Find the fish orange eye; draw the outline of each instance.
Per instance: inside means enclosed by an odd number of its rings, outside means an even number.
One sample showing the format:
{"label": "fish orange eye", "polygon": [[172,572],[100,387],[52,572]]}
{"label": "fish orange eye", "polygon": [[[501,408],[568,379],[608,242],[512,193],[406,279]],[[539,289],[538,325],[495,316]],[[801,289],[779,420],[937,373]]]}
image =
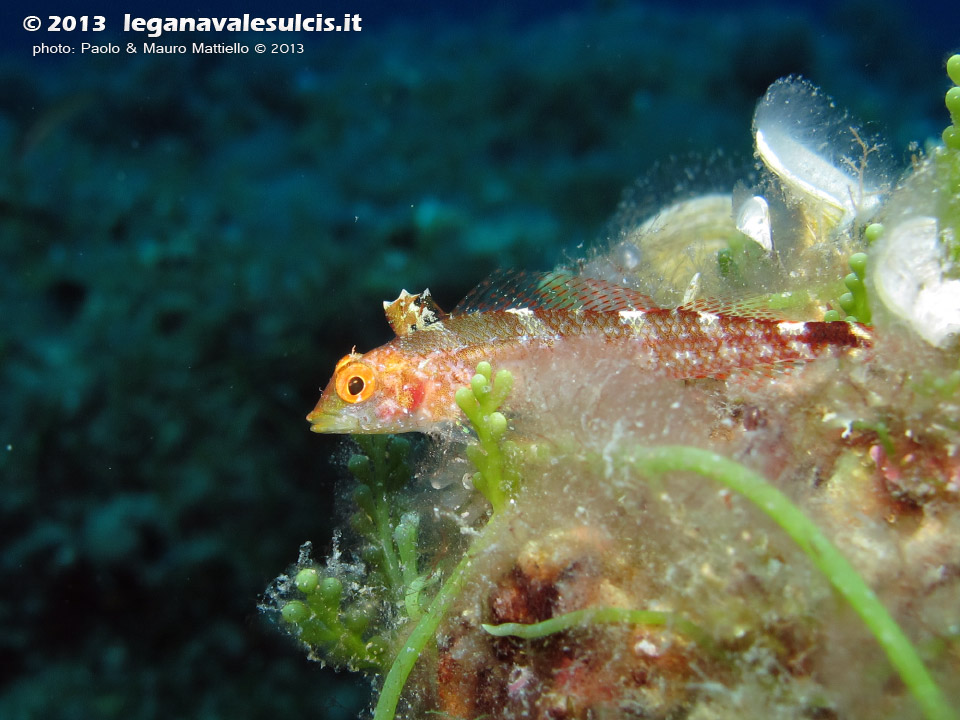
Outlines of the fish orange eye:
{"label": "fish orange eye", "polygon": [[356,403],[368,399],[372,394],[375,388],[375,380],[373,370],[368,366],[357,361],[344,366],[338,370],[336,380],[336,392],[343,401],[350,403]]}

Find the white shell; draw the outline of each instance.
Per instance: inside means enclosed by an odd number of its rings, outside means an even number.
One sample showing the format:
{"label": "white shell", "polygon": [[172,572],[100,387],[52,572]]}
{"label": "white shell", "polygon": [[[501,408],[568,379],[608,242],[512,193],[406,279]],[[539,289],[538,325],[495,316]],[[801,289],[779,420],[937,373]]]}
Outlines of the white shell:
{"label": "white shell", "polygon": [[714,266],[716,252],[729,246],[731,236],[739,234],[733,222],[731,195],[724,193],[712,193],[694,197],[668,205],[633,229],[624,239],[624,246],[637,249],[645,270],[651,271],[664,280],[668,286],[678,292],[687,290],[693,277],[707,266]]}
{"label": "white shell", "polygon": [[894,314],[907,321],[910,327],[928,343],[934,346],[945,347],[960,333],[960,280],[943,277],[943,249],[940,241],[938,221],[936,217],[916,216],[904,220],[884,232],[871,256],[873,281],[879,299]]}
{"label": "white shell", "polygon": [[761,196],[752,196],[741,205],[736,220],[736,227],[745,235],[753,240],[763,248],[767,253],[771,253],[773,249],[771,221],[769,207],[766,199]]}
{"label": "white shell", "polygon": [[775,81],[758,105],[754,118],[754,136],[756,152],[764,164],[777,178],[788,200],[798,203],[805,211],[818,217],[824,229],[846,225],[859,215],[868,214],[879,206],[880,197],[879,164],[866,162],[877,146],[869,146],[854,123],[813,85],[799,78],[788,78]]}

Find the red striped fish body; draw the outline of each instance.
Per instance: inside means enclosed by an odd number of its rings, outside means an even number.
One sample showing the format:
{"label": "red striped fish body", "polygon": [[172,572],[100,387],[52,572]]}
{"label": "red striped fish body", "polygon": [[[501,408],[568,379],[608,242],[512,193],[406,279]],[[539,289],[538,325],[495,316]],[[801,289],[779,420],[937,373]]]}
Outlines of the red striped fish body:
{"label": "red striped fish body", "polygon": [[467,385],[480,360],[521,374],[513,394],[520,392],[539,355],[567,349],[589,354],[591,350],[615,355],[656,377],[678,379],[725,378],[734,373],[808,362],[831,352],[869,347],[872,338],[865,327],[844,322],[799,322],[780,320],[762,312],[744,312],[720,301],[700,300],[672,308],[657,308],[647,297],[631,289],[564,273],[499,273],[470,293],[450,315],[443,315],[429,299],[402,293],[396,302],[384,304],[397,338],[366,354],[351,353],[337,364],[334,375],[308,419],[314,432],[359,433],[431,432],[452,424],[461,416],[453,396],[458,388]]}

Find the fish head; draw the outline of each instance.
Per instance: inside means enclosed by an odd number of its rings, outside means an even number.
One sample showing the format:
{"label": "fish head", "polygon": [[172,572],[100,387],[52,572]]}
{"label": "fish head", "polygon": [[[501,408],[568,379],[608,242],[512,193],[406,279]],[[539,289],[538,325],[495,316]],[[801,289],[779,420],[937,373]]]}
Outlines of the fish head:
{"label": "fish head", "polygon": [[402,356],[384,347],[365,354],[351,353],[337,363],[333,376],[324,390],[315,408],[305,417],[311,424],[311,431],[319,433],[366,434],[422,431],[422,413],[418,412],[424,393],[424,378],[410,371]]}

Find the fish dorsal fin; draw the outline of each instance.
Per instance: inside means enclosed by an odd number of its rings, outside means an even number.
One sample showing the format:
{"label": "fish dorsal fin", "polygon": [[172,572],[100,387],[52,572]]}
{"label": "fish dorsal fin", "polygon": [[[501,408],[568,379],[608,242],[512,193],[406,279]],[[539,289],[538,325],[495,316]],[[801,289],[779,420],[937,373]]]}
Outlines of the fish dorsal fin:
{"label": "fish dorsal fin", "polygon": [[677,308],[681,310],[750,319],[773,321],[779,321],[784,319],[784,315],[770,310],[767,306],[767,299],[763,297],[740,299],[721,298],[701,298],[684,303]]}
{"label": "fish dorsal fin", "polygon": [[415,331],[424,330],[444,317],[444,314],[434,301],[428,288],[419,294],[410,294],[404,288],[396,300],[383,302],[386,318],[397,336],[402,337]]}
{"label": "fish dorsal fin", "polygon": [[514,309],[565,309],[598,312],[653,309],[658,307],[651,298],[632,289],[594,278],[576,275],[563,271],[540,273],[507,270],[495,272],[471,291],[457,306],[451,314],[458,315],[480,312],[499,311]]}

